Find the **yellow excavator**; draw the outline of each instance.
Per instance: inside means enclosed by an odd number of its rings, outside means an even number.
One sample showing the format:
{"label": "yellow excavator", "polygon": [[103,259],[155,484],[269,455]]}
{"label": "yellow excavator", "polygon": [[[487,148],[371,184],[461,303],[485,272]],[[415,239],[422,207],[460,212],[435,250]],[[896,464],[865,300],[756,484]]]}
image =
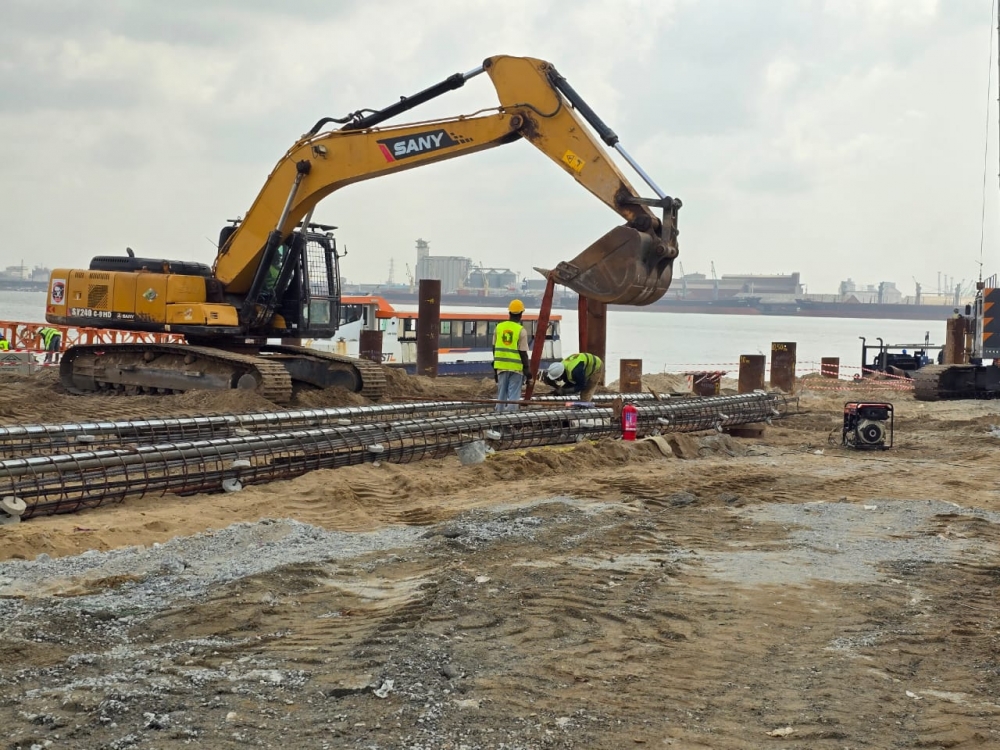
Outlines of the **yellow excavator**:
{"label": "yellow excavator", "polygon": [[[665,194],[622,147],[617,137],[549,62],[531,58],[495,55],[467,73],[461,73],[379,110],[359,110],[341,118],[322,118],[290,148],[274,168],[247,214],[222,228],[214,265],[136,257],[130,249],[125,256],[95,256],[87,270],[57,269],[51,273],[46,319],[50,324],[183,334],[185,344],[141,343],[72,346],[59,364],[61,381],[72,392],[165,393],[195,389],[254,389],[275,402],[288,402],[296,384],[319,388],[340,385],[375,399],[386,383],[380,365],[273,340],[332,337],[338,328],[340,299],[338,253],[331,226],[312,223],[314,207],[331,192],[357,182],[523,140],[531,142],[570,176],[626,220],[570,261],[560,263],[548,273],[558,282],[593,300],[628,305],[647,305],[662,297],[669,287],[677,246],[677,214],[682,202]],[[464,84],[485,72],[497,90],[500,106],[470,115],[381,128],[381,123]],[[639,196],[586,125],[609,147],[617,150],[656,194],[654,199]]]}

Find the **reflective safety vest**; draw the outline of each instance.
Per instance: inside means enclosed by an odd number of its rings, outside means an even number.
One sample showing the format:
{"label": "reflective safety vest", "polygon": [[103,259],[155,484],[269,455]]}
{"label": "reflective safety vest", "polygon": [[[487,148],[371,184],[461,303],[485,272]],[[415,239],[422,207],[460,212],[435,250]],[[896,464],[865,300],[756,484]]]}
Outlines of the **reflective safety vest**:
{"label": "reflective safety vest", "polygon": [[[582,386],[586,381],[596,370],[602,366],[602,362],[600,358],[595,355],[588,353],[579,353],[570,357],[563,361],[565,372],[564,377],[568,383]],[[582,363],[584,363],[584,373],[582,382],[576,382],[573,378],[573,371]]]}
{"label": "reflective safety vest", "polygon": [[0,339],[0,351],[5,351],[9,350],[9,342],[4,338],[5,339]]}
{"label": "reflective safety vest", "polygon": [[62,333],[58,330],[50,327],[46,327],[37,331],[43,340],[44,345],[47,349],[54,336],[58,336]]}
{"label": "reflective safety vest", "polygon": [[493,366],[495,370],[523,371],[523,365],[518,347],[518,343],[523,326],[517,322],[508,320],[500,323],[496,327],[494,343],[494,359]]}
{"label": "reflective safety vest", "polygon": [[274,292],[277,285],[282,267],[282,264],[286,250],[284,245],[280,245],[274,255],[272,262],[267,271],[263,284],[262,291],[269,292]]}

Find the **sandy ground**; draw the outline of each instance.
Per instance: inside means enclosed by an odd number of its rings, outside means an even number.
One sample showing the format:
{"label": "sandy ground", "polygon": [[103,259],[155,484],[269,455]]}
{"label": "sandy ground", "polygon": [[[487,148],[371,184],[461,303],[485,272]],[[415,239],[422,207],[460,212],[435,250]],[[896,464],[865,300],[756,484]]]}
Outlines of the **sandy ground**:
{"label": "sandy ground", "polygon": [[[669,457],[645,443],[609,442],[496,454],[479,466],[462,467],[456,459],[330,470],[226,495],[148,498],[73,516],[35,519],[0,531],[0,747],[140,748],[206,747],[425,748],[1000,748],[1000,667],[995,593],[1000,574],[1000,501],[995,484],[998,405],[991,402],[921,403],[896,391],[896,446],[874,454],[839,447],[842,403],[855,393],[805,389],[801,394],[802,413],[776,423],[755,440],[710,434],[679,436]],[[68,397],[52,382],[9,382],[0,396],[3,422],[226,411],[236,404],[204,394],[152,398]],[[410,383],[417,396],[490,395],[491,383],[448,384]],[[682,379],[653,375],[647,385],[665,392],[681,387]],[[408,383],[398,382],[392,397],[404,396]],[[353,394],[325,394],[330,405]]]}

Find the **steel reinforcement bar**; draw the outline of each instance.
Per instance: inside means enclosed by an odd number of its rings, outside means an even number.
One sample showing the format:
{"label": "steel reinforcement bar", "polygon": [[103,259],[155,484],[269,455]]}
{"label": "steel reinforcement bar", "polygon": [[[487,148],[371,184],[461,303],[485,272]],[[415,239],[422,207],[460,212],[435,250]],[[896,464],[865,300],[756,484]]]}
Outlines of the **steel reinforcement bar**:
{"label": "steel reinforcement bar", "polygon": [[489,408],[481,404],[458,401],[423,402],[292,410],[238,414],[228,414],[121,421],[100,421],[54,424],[29,424],[0,426],[0,456],[7,457],[92,449],[115,446],[154,444],[204,438],[235,437],[260,432],[271,432],[306,427],[386,420],[409,415],[442,415],[483,411]]}
{"label": "steel reinforcement bar", "polygon": [[[0,458],[122,446],[152,444],[205,438],[234,437],[250,433],[283,431],[299,428],[373,421],[383,421],[407,415],[449,415],[490,411],[494,406],[486,401],[477,402],[453,400],[449,401],[430,401],[344,407],[306,409],[251,413],[118,421],[99,421],[53,424],[27,424],[0,426]],[[539,408],[566,402],[567,397],[548,397],[535,398]],[[653,398],[651,394],[631,394],[623,398],[638,402]],[[613,393],[594,397],[596,402],[606,402],[617,398]]]}
{"label": "steel reinforcement bar", "polygon": [[[297,476],[313,470],[381,461],[400,463],[447,455],[477,440],[485,440],[496,450],[558,444],[620,435],[620,425],[611,407],[592,407],[481,413],[340,425],[111,449],[0,460],[0,497],[15,496],[26,502],[24,517],[72,512],[147,494],[215,492]],[[639,434],[717,429],[778,418],[789,410],[792,401],[778,394],[754,394],[644,403],[638,407]]]}

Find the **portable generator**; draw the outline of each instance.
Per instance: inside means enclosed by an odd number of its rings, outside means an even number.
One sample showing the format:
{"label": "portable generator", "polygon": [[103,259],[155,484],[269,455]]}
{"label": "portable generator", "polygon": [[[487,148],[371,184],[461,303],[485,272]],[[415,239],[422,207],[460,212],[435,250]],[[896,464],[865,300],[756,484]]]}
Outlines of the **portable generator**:
{"label": "portable generator", "polygon": [[893,405],[889,403],[857,402],[847,402],[844,407],[842,439],[843,446],[859,449],[885,449],[892,446],[894,426]]}

